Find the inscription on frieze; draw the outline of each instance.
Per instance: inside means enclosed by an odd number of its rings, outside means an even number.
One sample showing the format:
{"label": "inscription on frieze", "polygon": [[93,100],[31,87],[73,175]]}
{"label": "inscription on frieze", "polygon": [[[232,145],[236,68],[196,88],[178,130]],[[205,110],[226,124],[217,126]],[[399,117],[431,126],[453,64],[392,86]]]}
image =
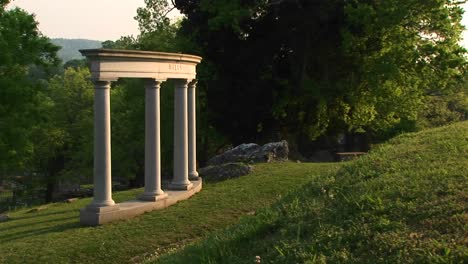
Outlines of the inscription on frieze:
{"label": "inscription on frieze", "polygon": [[178,64],[168,64],[169,68],[169,70],[174,71],[182,71],[182,65]]}

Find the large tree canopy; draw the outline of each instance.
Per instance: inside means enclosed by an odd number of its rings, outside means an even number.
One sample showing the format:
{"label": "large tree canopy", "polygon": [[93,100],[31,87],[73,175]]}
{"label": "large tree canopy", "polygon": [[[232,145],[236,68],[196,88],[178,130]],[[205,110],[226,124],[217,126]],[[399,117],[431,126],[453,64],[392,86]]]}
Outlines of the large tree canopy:
{"label": "large tree canopy", "polygon": [[0,4],[0,169],[2,173],[9,169],[18,168],[24,165],[24,161],[32,152],[31,129],[35,124],[39,114],[38,109],[40,89],[44,88],[43,83],[28,77],[32,66],[46,67],[56,64],[58,60],[56,54],[58,47],[53,45],[38,31],[37,24],[33,16],[18,8],[6,10],[7,1],[3,0]]}
{"label": "large tree canopy", "polygon": [[180,31],[200,48],[196,51],[205,58],[200,85],[205,87],[211,116],[217,127],[236,143],[247,140],[274,139],[280,137],[314,139],[323,134],[341,131],[380,131],[388,129],[404,120],[415,120],[426,95],[444,93],[456,86],[463,76],[465,68],[465,50],[459,46],[462,11],[459,1],[445,0],[280,0],[175,0],[176,5],[186,16]]}

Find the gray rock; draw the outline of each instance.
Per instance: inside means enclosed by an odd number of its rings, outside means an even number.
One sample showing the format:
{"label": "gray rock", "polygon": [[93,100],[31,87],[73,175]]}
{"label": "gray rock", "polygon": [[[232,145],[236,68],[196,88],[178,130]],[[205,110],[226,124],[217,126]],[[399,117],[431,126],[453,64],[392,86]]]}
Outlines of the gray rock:
{"label": "gray rock", "polygon": [[243,162],[247,161],[248,156],[254,151],[260,148],[261,148],[258,144],[252,143],[245,144],[245,143],[214,157],[210,159],[207,163],[209,165],[217,165],[225,163],[239,162]]}
{"label": "gray rock", "polygon": [[32,213],[46,210],[46,208],[47,210],[50,204],[46,204],[46,205],[39,206],[35,208],[33,208],[27,211],[28,213]]}
{"label": "gray rock", "polygon": [[255,163],[262,162],[286,161],[288,160],[289,149],[287,141],[283,140],[284,141],[268,143],[264,145],[260,148],[255,150],[249,155],[248,160]]}
{"label": "gray rock", "polygon": [[70,199],[66,199],[65,202],[68,203],[72,203],[79,200],[77,199],[79,198],[68,198]]}
{"label": "gray rock", "polygon": [[202,168],[198,170],[199,174],[204,180],[213,181],[220,181],[228,179],[233,178],[239,177],[250,173],[253,169],[253,167],[249,165],[242,163],[228,163],[217,165],[210,166]]}
{"label": "gray rock", "polygon": [[288,161],[289,149],[287,141],[283,140],[284,141],[270,143],[260,146],[254,143],[242,144],[234,148],[214,157],[208,161],[208,165],[217,165],[227,163],[239,162],[252,163],[266,162],[281,161]]}
{"label": "gray rock", "polygon": [[208,166],[204,168],[200,168],[198,171],[201,177],[206,180],[219,181],[246,175],[252,171],[253,167],[244,163],[274,162],[272,161],[287,161],[289,152],[288,143],[284,141],[270,143],[260,146],[254,143],[242,144],[234,148],[214,157],[207,162]]}
{"label": "gray rock", "polygon": [[4,222],[9,220],[11,218],[6,214],[0,214],[0,222]]}

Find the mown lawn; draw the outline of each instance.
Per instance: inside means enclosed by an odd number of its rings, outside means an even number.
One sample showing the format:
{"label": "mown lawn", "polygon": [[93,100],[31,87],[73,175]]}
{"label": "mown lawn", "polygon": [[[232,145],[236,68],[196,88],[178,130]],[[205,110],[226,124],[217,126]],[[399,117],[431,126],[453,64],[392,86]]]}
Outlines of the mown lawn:
{"label": "mown lawn", "polygon": [[[116,222],[98,227],[80,227],[79,222],[79,209],[90,203],[90,198],[82,199],[70,204],[58,203],[26,209],[10,213],[11,220],[0,224],[0,263],[133,263],[155,258],[159,255],[184,246],[206,236],[210,232],[236,223],[240,217],[253,214],[261,208],[269,206],[290,191],[322,175],[335,172],[341,164],[302,164],[292,163],[261,164],[255,165],[254,174],[218,183],[205,184],[203,190],[192,198],[164,210],[148,213],[130,220]],[[114,198],[117,202],[132,199],[142,191],[138,189],[115,193]]]}
{"label": "mown lawn", "polygon": [[270,208],[260,211],[257,215],[241,219],[239,223],[224,230],[215,232],[203,240],[153,261],[160,263],[253,263],[257,257],[262,263],[468,263],[468,121],[444,127],[400,136],[381,146],[368,155],[354,162],[345,164],[337,173],[314,178],[302,188],[282,199]]}

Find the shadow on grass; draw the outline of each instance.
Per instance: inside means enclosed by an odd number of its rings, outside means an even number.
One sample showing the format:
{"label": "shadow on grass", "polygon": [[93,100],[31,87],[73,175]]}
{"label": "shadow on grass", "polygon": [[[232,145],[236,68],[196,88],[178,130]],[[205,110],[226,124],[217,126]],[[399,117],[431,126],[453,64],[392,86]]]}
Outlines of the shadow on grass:
{"label": "shadow on grass", "polygon": [[64,214],[69,214],[67,213],[76,212],[78,215],[79,213],[79,209],[69,209],[65,210],[61,210],[47,213],[38,212],[34,214],[35,213],[31,213],[31,215],[23,216],[19,217],[13,216],[11,220],[9,221],[16,221],[28,219],[41,217],[48,216]]}
{"label": "shadow on grass", "polygon": [[[74,216],[68,216],[66,217],[65,217],[49,219],[42,221],[41,222],[41,217],[37,217],[37,219],[38,221],[22,223],[14,225],[15,226],[7,226],[4,228],[0,228],[0,232],[4,232],[13,230],[14,229],[22,228],[27,227],[32,228],[37,225],[45,224],[59,221],[59,222],[68,220],[72,219],[76,219],[76,217]],[[3,239],[3,235],[0,239],[0,241],[2,237]],[[16,221],[14,220],[9,220],[12,221]]]}
{"label": "shadow on grass", "polygon": [[[9,242],[27,237],[29,238],[40,235],[50,233],[57,232],[61,232],[72,229],[78,228],[82,227],[81,226],[78,221],[70,223],[62,224],[44,228],[24,231],[19,232],[6,235],[3,235],[0,239],[0,243],[4,243]],[[62,221],[71,219],[75,219],[77,217],[68,217],[70,218],[57,219],[57,221]]]}

